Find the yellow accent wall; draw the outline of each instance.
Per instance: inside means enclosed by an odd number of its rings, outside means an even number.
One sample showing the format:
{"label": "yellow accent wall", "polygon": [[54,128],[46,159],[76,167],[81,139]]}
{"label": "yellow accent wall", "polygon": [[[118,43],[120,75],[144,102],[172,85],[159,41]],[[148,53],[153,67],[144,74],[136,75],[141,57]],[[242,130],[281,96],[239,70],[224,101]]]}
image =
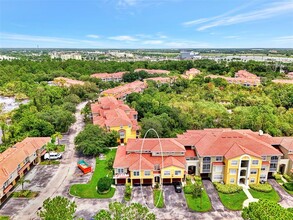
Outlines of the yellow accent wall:
{"label": "yellow accent wall", "polygon": [[[136,138],[136,131],[134,131],[133,132],[132,127],[127,126],[123,126],[122,129],[120,126],[116,126],[114,127],[110,127],[110,130],[113,131],[113,130],[119,132],[121,130],[125,130],[125,135],[124,142],[127,143],[128,139],[131,138]],[[120,138],[118,138],[118,142],[120,142]]]}
{"label": "yellow accent wall", "polygon": [[130,171],[130,178],[133,179],[138,179],[142,178],[143,179],[147,179],[154,178],[153,173],[153,171],[152,170],[148,170],[150,171],[150,175],[149,176],[145,176],[145,173],[143,169],[142,171],[141,169],[140,174],[139,176],[134,176],[134,171]]}
{"label": "yellow accent wall", "polygon": [[[184,171],[186,170],[178,167],[172,166],[168,167],[166,167],[162,169],[161,170],[161,178],[183,178],[184,176]],[[175,175],[175,171],[179,170],[178,171],[180,170],[181,171],[181,175]],[[170,171],[170,175],[164,175],[164,171]]]}
{"label": "yellow accent wall", "polygon": [[[241,162],[240,157],[241,159],[241,156],[240,156],[227,160],[229,159],[224,158],[225,166],[226,164],[224,171],[224,177],[223,179],[226,184],[237,184],[239,176],[238,175],[239,163]],[[249,184],[253,183],[250,181],[253,179],[255,180],[254,183],[259,183],[260,179],[261,167],[262,163],[262,159],[251,156],[250,167],[250,173],[252,170],[256,170],[258,172],[255,174],[248,173],[248,185]],[[235,169],[236,171],[236,173],[234,174],[230,174],[230,169]],[[253,160],[257,160],[258,162],[258,164],[257,165],[253,165],[252,162]],[[242,161],[243,160],[249,159],[249,157],[242,157]],[[232,162],[233,161],[237,161],[237,165],[233,165]],[[231,178],[234,178],[234,183],[232,183],[230,182]],[[247,171],[248,172],[248,168]]]}

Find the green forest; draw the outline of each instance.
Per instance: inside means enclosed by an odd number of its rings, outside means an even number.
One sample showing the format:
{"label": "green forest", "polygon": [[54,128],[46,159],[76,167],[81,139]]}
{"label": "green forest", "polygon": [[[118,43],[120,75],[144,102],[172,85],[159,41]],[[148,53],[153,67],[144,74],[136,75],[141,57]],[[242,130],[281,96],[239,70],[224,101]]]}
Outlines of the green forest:
{"label": "green forest", "polygon": [[[144,73],[134,74],[133,70],[137,68],[160,69],[170,70],[172,75],[179,75],[194,67],[200,69],[204,75],[215,74],[233,76],[235,72],[241,69],[245,69],[262,77],[262,85],[254,88],[247,88],[236,85],[230,85],[222,79],[211,79],[200,76],[190,81],[179,78],[173,85],[157,85],[153,82],[143,94],[131,94],[126,101],[139,112],[139,117],[142,128],[142,135],[150,127],[154,127],[162,137],[173,137],[177,134],[183,132],[187,129],[198,129],[218,127],[247,128],[254,130],[261,129],[275,136],[284,135],[293,135],[293,85],[277,85],[270,82],[271,79],[284,77],[285,73],[280,73],[280,67],[274,63],[267,63],[251,61],[247,62],[217,62],[210,60],[182,61],[171,61],[149,62],[145,61],[131,62],[117,62],[113,61],[105,62],[69,60],[65,61],[53,60],[32,61],[19,59],[20,60],[0,61],[0,96],[12,96],[19,100],[29,99],[29,103],[9,113],[1,113],[0,123],[3,134],[0,151],[4,150],[9,146],[27,136],[50,136],[58,132],[66,132],[75,119],[73,114],[77,104],[84,100],[96,100],[102,90],[120,85],[118,83],[106,82],[90,77],[91,73],[102,72],[130,71],[130,73],[124,77],[127,82],[152,76]],[[53,86],[47,83],[60,76],[86,81],[85,86],[61,87]],[[293,71],[293,63],[281,65],[284,71]]]}

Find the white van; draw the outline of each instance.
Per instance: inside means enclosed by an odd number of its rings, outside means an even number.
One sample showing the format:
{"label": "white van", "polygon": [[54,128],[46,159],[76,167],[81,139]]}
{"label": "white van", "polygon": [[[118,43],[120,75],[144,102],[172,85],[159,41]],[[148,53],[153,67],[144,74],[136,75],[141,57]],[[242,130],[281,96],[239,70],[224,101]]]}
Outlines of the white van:
{"label": "white van", "polygon": [[62,159],[62,155],[59,153],[54,152],[51,152],[47,153],[44,155],[44,159],[47,160],[51,160]]}

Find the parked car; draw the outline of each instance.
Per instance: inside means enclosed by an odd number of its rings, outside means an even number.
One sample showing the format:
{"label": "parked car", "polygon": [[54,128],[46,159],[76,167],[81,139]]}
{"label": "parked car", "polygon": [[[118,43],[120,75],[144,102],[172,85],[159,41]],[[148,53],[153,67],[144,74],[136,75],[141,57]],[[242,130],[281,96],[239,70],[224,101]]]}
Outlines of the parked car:
{"label": "parked car", "polygon": [[181,182],[177,182],[175,183],[174,184],[175,192],[180,193],[182,192],[182,186]]}
{"label": "parked car", "polygon": [[47,160],[51,160],[62,159],[62,155],[59,153],[54,152],[51,152],[47,153],[44,155],[44,159]]}

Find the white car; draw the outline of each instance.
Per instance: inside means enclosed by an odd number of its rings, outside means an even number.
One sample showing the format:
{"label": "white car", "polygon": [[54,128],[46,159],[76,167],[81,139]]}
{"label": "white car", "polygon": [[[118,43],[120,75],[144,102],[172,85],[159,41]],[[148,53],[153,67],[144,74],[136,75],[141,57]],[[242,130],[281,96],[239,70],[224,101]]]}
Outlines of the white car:
{"label": "white car", "polygon": [[51,152],[47,153],[44,155],[44,159],[47,160],[51,160],[62,159],[62,155],[59,153],[54,152]]}

